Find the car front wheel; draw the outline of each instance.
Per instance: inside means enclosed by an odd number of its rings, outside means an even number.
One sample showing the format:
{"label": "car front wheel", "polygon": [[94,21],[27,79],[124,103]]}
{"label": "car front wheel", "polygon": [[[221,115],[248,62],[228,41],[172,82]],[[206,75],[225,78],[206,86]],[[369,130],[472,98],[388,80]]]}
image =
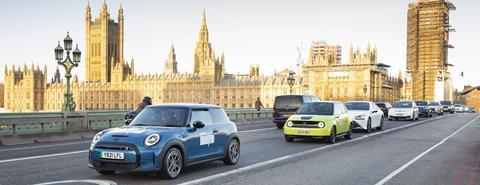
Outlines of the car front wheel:
{"label": "car front wheel", "polygon": [[225,165],[233,165],[237,163],[240,157],[240,144],[238,140],[236,139],[232,139],[229,144],[227,152],[225,157],[223,161]]}
{"label": "car front wheel", "polygon": [[382,117],[380,121],[380,126],[376,128],[378,129],[376,130],[383,130],[384,122],[384,118]]}
{"label": "car front wheel", "polygon": [[284,123],[276,123],[276,127],[279,129],[283,129],[284,125]]}
{"label": "car front wheel", "polygon": [[294,140],[294,138],[290,136],[286,135],[283,137],[285,137],[285,141],[288,142],[293,142]]}
{"label": "car front wheel", "polygon": [[346,139],[352,139],[353,125],[353,123],[350,123],[350,127],[348,131],[344,137]]}
{"label": "car front wheel", "polygon": [[176,148],[170,148],[166,153],[163,159],[163,161],[161,173],[162,177],[169,179],[173,179],[177,177],[181,172],[183,165],[183,157],[180,151]]}
{"label": "car front wheel", "polygon": [[367,130],[366,128],[367,133],[371,133],[372,132],[371,127],[371,119],[369,118],[367,122]]}
{"label": "car front wheel", "polygon": [[331,144],[334,144],[336,141],[336,128],[334,127],[332,127],[330,135],[328,142]]}

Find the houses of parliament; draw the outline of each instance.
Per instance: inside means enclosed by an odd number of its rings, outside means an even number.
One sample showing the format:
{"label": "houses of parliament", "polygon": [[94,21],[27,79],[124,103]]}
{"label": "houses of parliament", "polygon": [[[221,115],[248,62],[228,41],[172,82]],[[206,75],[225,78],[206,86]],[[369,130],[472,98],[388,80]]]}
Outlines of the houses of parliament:
{"label": "houses of parliament", "polygon": [[[225,67],[226,57],[222,54],[216,54],[210,41],[205,10],[201,20],[201,25],[193,59],[193,71],[189,73],[179,73],[177,69],[177,62],[174,46],[170,47],[168,58],[164,61],[165,67],[163,72],[155,74],[141,74],[135,72],[135,63],[147,61],[124,60],[124,20],[123,9],[120,5],[118,16],[114,21],[104,2],[99,17],[92,20],[90,5],[86,6],[85,23],[85,34],[86,46],[85,51],[86,79],[81,81],[74,75],[72,82],[72,90],[76,106],[76,111],[97,110],[128,110],[135,109],[144,96],[151,96],[154,103],[199,103],[214,104],[227,108],[253,108],[258,96],[266,107],[272,107],[275,96],[289,93],[290,87],[287,83],[287,77],[290,70],[286,69],[271,75],[261,75],[259,65],[251,65],[249,74],[225,74]],[[401,75],[392,76],[387,73],[388,65],[377,62],[377,49],[369,44],[364,51],[350,46],[348,62],[342,62],[342,48],[322,41],[316,41],[311,44],[308,61],[304,62],[298,62],[299,68],[295,77],[295,83],[292,87],[294,94],[309,94],[318,96],[323,100],[334,100],[338,101],[359,100],[384,101],[390,102],[401,99],[403,83]],[[66,86],[58,69],[51,80],[47,80],[47,68],[32,65],[16,66],[12,65],[4,67],[4,90],[3,95],[5,112],[61,111]]]}

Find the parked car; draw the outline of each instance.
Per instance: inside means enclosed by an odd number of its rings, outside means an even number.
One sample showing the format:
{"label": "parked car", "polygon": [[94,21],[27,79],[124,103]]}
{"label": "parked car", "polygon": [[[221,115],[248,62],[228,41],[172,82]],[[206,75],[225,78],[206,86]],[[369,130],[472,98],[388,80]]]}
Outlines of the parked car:
{"label": "parked car", "polygon": [[452,101],[440,101],[441,105],[442,104],[444,112],[450,112],[450,114],[454,114],[455,112],[454,106]]}
{"label": "parked car", "polygon": [[432,117],[432,112],[433,112],[429,106],[430,104],[430,102],[425,100],[419,100],[415,101],[415,102],[419,110],[419,115],[421,116],[428,117],[426,118],[431,117]]}
{"label": "parked car", "polygon": [[366,101],[352,101],[344,103],[344,104],[348,111],[351,116],[352,121],[355,129],[359,128],[365,130],[369,133],[372,131],[372,128],[376,128],[378,130],[382,130],[384,122],[384,114],[381,110],[375,103]]}
{"label": "parked car", "polygon": [[387,102],[377,102],[376,105],[383,111],[384,115],[384,117],[388,117],[388,112],[390,108],[392,108],[391,104]]}
{"label": "parked car", "polygon": [[463,105],[461,104],[454,104],[454,108],[455,112],[462,113],[463,113],[464,109]]}
{"label": "parked car", "polygon": [[328,138],[328,143],[335,143],[337,137],[344,136],[346,140],[352,138],[353,123],[352,125],[348,111],[342,102],[336,102],[322,101],[320,102],[311,102],[303,104],[296,114],[292,116],[288,119],[284,128],[284,134],[286,142],[293,142],[295,138],[311,137],[318,138]]}
{"label": "parked car", "polygon": [[273,114],[273,121],[276,125],[278,129],[282,129],[283,128],[286,121],[291,115],[295,114],[295,113],[302,104],[308,102],[317,102],[321,100],[318,97],[310,95],[282,95],[280,96],[276,96],[275,99],[273,107],[272,116]]}
{"label": "parked car", "polygon": [[469,111],[470,110],[469,112],[472,113],[476,113],[477,112],[475,107],[470,107]]}
{"label": "parked car", "polygon": [[134,172],[139,171],[156,172],[169,179],[176,178],[182,171],[185,166],[202,162],[217,160],[221,160],[228,165],[233,165],[237,163],[240,157],[240,140],[237,134],[237,129],[234,123],[230,121],[224,110],[217,106],[213,105],[181,104],[149,105],[131,121],[128,126],[108,129],[100,132],[95,135],[89,149],[89,167],[94,169],[101,174],[112,174],[118,171]]}
{"label": "parked car", "polygon": [[418,120],[419,118],[419,110],[415,102],[413,101],[397,101],[397,103],[396,101],[390,110],[389,109],[389,114],[388,119],[391,120],[407,119],[412,120]]}
{"label": "parked car", "polygon": [[430,108],[432,112],[437,114],[438,115],[443,115],[444,109],[443,105],[439,102],[431,102],[430,104]]}

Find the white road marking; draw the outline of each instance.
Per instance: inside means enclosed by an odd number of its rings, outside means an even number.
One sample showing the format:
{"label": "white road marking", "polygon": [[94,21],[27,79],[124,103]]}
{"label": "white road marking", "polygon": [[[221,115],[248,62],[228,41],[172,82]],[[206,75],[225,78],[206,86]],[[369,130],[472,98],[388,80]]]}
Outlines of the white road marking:
{"label": "white road marking", "polygon": [[399,168],[394,171],[378,182],[377,181],[376,185],[383,185],[395,176],[400,173],[405,169],[422,157],[429,153],[429,152],[433,150],[445,142],[449,139],[454,136],[459,132],[461,131],[470,124],[472,123],[479,118],[480,118],[480,116],[477,116],[471,121],[466,124],[454,132],[450,135],[445,138],[433,146],[429,148],[423,152],[422,153],[406,163]]}
{"label": "white road marking", "polygon": [[11,162],[27,160],[33,159],[44,158],[59,156],[68,155],[76,154],[81,153],[88,152],[88,150],[83,150],[79,151],[75,151],[71,152],[60,153],[45,155],[34,156],[28,157],[16,158],[12,159],[0,160],[0,163],[4,163]]}
{"label": "white road marking", "polygon": [[68,180],[58,181],[50,182],[35,184],[36,185],[44,185],[61,184],[71,183],[73,184],[84,183],[100,185],[117,185],[117,183],[112,181],[104,180],[90,180],[86,179],[88,180]]}
{"label": "white road marking", "polygon": [[239,131],[239,133],[244,133],[255,132],[267,130],[279,129],[275,127],[272,128],[267,128],[257,129],[249,130]]}
{"label": "white road marking", "polygon": [[453,115],[448,115],[446,116],[441,116],[436,118],[420,121],[391,129],[373,133],[356,138],[339,143],[336,143],[332,145],[328,145],[318,148],[316,148],[298,153],[293,154],[273,159],[255,164],[236,169],[229,171],[206,177],[182,183],[179,185],[189,185],[200,184],[224,177],[235,174],[237,174],[257,168],[262,167],[283,161],[299,157],[312,153],[324,150],[330,148],[361,140],[365,139],[372,136],[383,134],[395,131],[401,129],[414,126],[419,124],[436,120],[451,116]]}
{"label": "white road marking", "polygon": [[66,143],[56,144],[48,145],[36,146],[28,147],[16,148],[6,149],[0,150],[0,152],[14,151],[21,150],[35,149],[42,148],[52,147],[61,146],[72,145],[76,144],[91,143],[91,140],[87,141],[77,142]]}

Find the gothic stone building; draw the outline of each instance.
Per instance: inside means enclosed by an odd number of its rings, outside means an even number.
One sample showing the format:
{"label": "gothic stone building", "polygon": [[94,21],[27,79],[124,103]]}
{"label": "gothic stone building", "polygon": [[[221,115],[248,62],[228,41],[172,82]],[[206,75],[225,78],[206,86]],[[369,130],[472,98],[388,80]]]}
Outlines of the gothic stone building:
{"label": "gothic stone building", "polygon": [[[103,4],[99,19],[91,20],[90,6],[86,10],[86,81],[81,81],[75,76],[72,81],[72,89],[77,111],[94,110],[133,110],[145,95],[152,97],[154,103],[178,103],[182,102],[215,104],[227,108],[253,108],[255,99],[259,96],[265,107],[272,107],[275,96],[289,93],[289,86],[287,82],[288,70],[269,76],[260,75],[259,65],[250,65],[250,73],[243,75],[225,74],[225,57],[222,52],[220,57],[216,55],[210,42],[205,13],[203,15],[199,36],[194,53],[193,73],[179,73],[177,69],[177,62],[173,45],[170,49],[164,72],[156,74],[136,74],[134,66],[135,62],[132,58],[128,63],[123,57],[124,35],[123,29],[124,25],[123,8],[119,9],[117,22],[111,19],[106,4]],[[399,92],[401,81],[389,76],[385,68],[377,64],[376,57],[376,49],[367,48],[367,52],[363,53],[358,49],[355,53],[350,52],[350,63],[342,64],[339,57],[340,46],[329,46],[325,43],[313,43],[311,55],[308,63],[302,66],[301,74],[295,75],[295,83],[292,88],[294,94],[310,94],[319,96],[322,100],[338,100],[343,101],[368,99],[374,101],[391,101],[399,99]],[[66,84],[62,82],[58,69],[51,82],[47,83],[47,68],[42,69],[31,67],[17,68],[13,66],[10,70],[5,66],[5,110],[9,112],[54,111],[61,111]],[[362,92],[365,84],[367,92]]]}

